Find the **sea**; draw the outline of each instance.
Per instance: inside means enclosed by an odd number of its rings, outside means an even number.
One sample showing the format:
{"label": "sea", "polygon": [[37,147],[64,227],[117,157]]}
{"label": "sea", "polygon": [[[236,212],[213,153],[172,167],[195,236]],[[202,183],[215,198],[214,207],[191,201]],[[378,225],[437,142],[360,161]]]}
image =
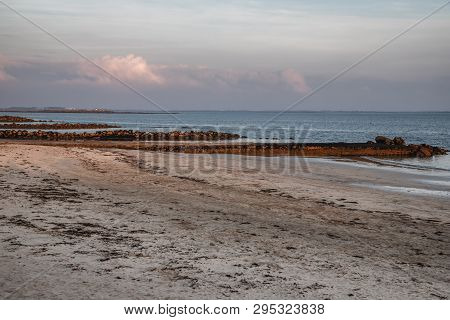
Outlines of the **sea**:
{"label": "sea", "polygon": [[[373,141],[376,136],[383,135],[388,137],[401,136],[409,143],[420,144],[425,143],[450,149],[450,112],[288,112],[284,113],[274,112],[240,111],[185,111],[187,112],[141,114],[111,113],[8,113],[8,115],[14,115],[41,120],[50,120],[58,122],[87,123],[103,123],[114,124],[126,129],[147,131],[198,130],[213,130],[240,134],[247,141],[265,142],[269,141],[286,142],[362,142]],[[394,161],[406,168],[440,170],[444,172],[450,172],[450,156],[440,156],[429,159],[385,159],[386,163]]]}

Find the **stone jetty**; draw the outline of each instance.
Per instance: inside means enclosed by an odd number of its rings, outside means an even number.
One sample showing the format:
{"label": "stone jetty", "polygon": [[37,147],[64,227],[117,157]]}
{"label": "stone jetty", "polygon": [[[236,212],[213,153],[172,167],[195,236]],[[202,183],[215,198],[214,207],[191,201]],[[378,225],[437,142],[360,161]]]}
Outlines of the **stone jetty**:
{"label": "stone jetty", "polygon": [[7,130],[0,130],[0,139],[38,140],[93,140],[104,141],[108,140],[113,141],[175,141],[198,140],[227,140],[236,139],[240,137],[238,134],[225,133],[213,131],[193,131],[183,132],[179,131],[165,132],[145,132],[129,130],[118,130],[87,132],[67,132],[47,131]]}
{"label": "stone jetty", "polygon": [[35,122],[37,121],[32,119],[21,117],[15,116],[11,116],[1,115],[0,118],[0,123],[3,122],[11,122],[15,123],[20,122]]}
{"label": "stone jetty", "polygon": [[[380,140],[362,143],[247,143],[240,141],[231,141],[219,144],[201,143],[203,141],[233,140],[239,138],[238,134],[223,133],[212,131],[201,132],[197,131],[182,132],[178,131],[168,132],[143,132],[128,130],[106,131],[99,131],[91,133],[64,133],[43,131],[9,130],[2,130],[0,134],[0,139],[21,140],[28,144],[53,145],[68,147],[109,148],[128,149],[136,149],[159,152],[177,152],[203,154],[233,154],[259,156],[287,156],[326,157],[330,156],[341,157],[359,157],[363,156],[382,157],[416,157],[427,158],[440,155],[445,155],[448,151],[442,148],[423,144],[406,144],[404,140],[396,139],[397,143],[386,143]],[[183,141],[199,141],[199,143],[183,143]]]}
{"label": "stone jetty", "polygon": [[0,129],[21,129],[44,130],[63,130],[86,129],[98,129],[115,128],[119,128],[119,126],[106,124],[92,123],[39,123],[37,124],[33,123],[29,124],[21,123],[9,123],[5,124],[0,124]]}

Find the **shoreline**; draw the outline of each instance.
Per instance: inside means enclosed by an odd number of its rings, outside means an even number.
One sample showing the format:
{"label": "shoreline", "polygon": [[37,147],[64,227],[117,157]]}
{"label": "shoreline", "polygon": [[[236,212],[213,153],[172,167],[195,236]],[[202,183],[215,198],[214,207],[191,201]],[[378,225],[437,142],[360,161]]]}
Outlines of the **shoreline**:
{"label": "shoreline", "polygon": [[46,114],[50,113],[73,114],[137,114],[135,115],[144,114],[150,114],[148,115],[157,114],[155,115],[164,114],[179,114],[179,112],[149,112],[141,111],[143,112],[135,111],[136,112],[130,111],[119,111],[107,110],[103,111],[89,110],[13,110],[1,109],[0,112],[3,113],[41,113]]}
{"label": "shoreline", "polygon": [[[263,143],[236,142],[236,140],[246,138],[234,133],[211,131],[184,131],[152,132],[120,129],[116,130],[89,132],[68,132],[36,130],[32,131],[24,130],[0,130],[0,140],[26,141],[29,145],[33,140],[33,144],[50,145],[49,141],[65,142],[52,145],[67,146],[94,147],[98,148],[107,147],[126,149],[137,149],[158,152],[172,152],[218,154],[232,154],[268,156],[278,156],[282,155],[308,157],[325,157],[329,156],[342,157],[354,156],[389,157],[413,157],[428,158],[438,155],[445,155],[449,151],[444,148],[422,144],[407,144],[402,137],[389,138],[384,136],[376,136],[375,141],[369,141],[365,143],[298,143],[294,142],[286,143],[277,142]],[[92,123],[62,123],[40,124],[25,124],[19,122],[35,122],[35,120],[27,118],[10,116],[0,116],[0,120],[13,123],[0,124],[0,128],[21,129],[74,129],[119,128],[115,125]],[[214,145],[206,143],[213,141],[227,141],[229,142]],[[196,144],[188,143],[184,145],[180,142],[187,142],[196,141]],[[106,144],[105,141],[114,141],[114,144]]]}
{"label": "shoreline", "polygon": [[[437,155],[447,155],[447,150],[426,145],[388,145],[376,143],[252,143],[233,141],[237,136],[229,140],[227,134],[219,144],[220,132],[210,136],[200,132],[197,137],[188,135],[174,138],[170,140],[164,139],[165,135],[170,137],[170,133],[164,134],[162,139],[159,132],[156,137],[161,140],[145,141],[127,140],[123,141],[110,139],[107,135],[101,140],[97,140],[98,134],[91,134],[94,138],[85,140],[67,139],[69,140],[25,139],[10,139],[4,138],[0,139],[0,144],[14,144],[37,145],[69,147],[108,148],[162,152],[175,152],[201,154],[233,154],[263,156],[284,156],[317,157],[360,157],[364,156],[408,158],[417,157],[427,158]],[[90,135],[88,133],[78,135]],[[132,139],[130,135],[127,139]]]}
{"label": "shoreline", "polygon": [[1,296],[6,299],[125,299],[213,299],[374,299],[448,299],[450,292],[448,287],[450,223],[447,212],[449,200],[388,192],[352,185],[352,182],[374,182],[394,185],[401,180],[413,187],[417,185],[416,176],[376,169],[359,169],[337,162],[310,161],[306,170],[291,157],[279,158],[218,155],[210,158],[200,154],[141,152],[135,150],[75,147],[66,148],[10,143],[0,147],[0,184],[3,190],[0,200]]}

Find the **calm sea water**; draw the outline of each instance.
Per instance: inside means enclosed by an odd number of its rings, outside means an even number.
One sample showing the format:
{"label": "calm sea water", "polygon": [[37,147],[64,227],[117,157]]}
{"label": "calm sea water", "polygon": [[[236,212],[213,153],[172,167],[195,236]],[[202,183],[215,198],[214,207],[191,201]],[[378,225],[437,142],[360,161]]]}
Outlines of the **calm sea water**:
{"label": "calm sea water", "polygon": [[[166,131],[173,130],[204,130],[209,129],[237,133],[255,140],[267,139],[281,141],[328,142],[365,142],[373,139],[378,135],[384,135],[389,137],[398,136],[404,137],[408,143],[424,143],[444,147],[450,150],[450,112],[395,113],[379,112],[291,112],[285,113],[274,120],[270,121],[278,113],[274,112],[202,112],[182,112],[173,115],[163,114],[75,114],[53,113],[17,113],[16,115],[29,117],[33,119],[73,122],[96,122],[116,124],[124,128],[153,131],[158,130]],[[450,169],[450,161],[448,156],[425,161],[410,160],[412,164]],[[265,129],[261,129],[265,124]]]}

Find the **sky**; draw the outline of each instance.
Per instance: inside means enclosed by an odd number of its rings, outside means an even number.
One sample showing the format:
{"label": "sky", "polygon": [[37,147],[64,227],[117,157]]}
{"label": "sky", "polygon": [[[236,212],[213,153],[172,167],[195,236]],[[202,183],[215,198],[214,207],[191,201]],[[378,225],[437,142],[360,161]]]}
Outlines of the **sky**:
{"label": "sky", "polygon": [[[229,1],[89,0],[68,1],[64,0],[1,0],[0,5],[0,107],[70,107],[130,110],[272,110],[281,111],[302,97],[311,93],[324,82],[446,2],[445,0],[313,1],[278,0]],[[450,111],[450,4],[443,9],[323,89],[312,95],[291,110],[423,111]],[[87,58],[84,59],[3,5],[3,1]],[[91,62],[157,103],[157,107],[111,77]]]}

